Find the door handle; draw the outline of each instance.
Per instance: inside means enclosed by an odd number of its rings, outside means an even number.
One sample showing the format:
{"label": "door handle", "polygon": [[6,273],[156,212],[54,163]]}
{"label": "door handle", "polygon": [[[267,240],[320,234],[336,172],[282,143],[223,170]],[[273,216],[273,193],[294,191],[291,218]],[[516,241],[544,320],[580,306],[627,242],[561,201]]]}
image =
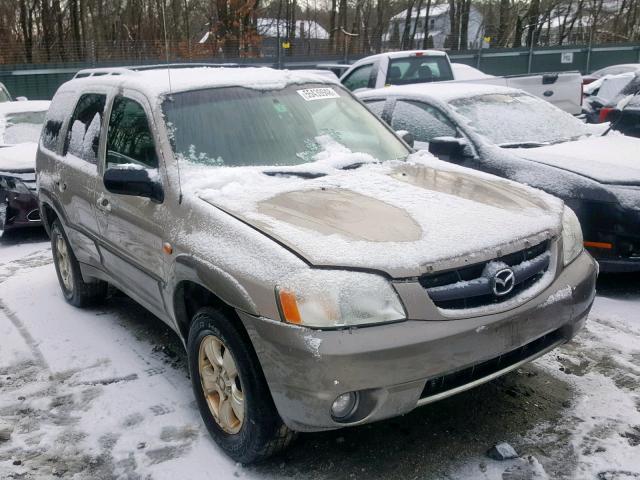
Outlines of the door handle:
{"label": "door handle", "polygon": [[111,212],[111,205],[108,198],[103,195],[102,195],[98,198],[97,203],[97,208],[102,211],[102,212],[107,213]]}

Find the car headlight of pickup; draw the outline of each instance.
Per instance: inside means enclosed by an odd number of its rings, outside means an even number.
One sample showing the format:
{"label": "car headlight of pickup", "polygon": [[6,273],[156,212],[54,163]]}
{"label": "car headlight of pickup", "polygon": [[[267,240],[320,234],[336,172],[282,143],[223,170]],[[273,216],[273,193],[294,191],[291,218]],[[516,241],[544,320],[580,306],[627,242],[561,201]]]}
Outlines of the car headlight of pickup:
{"label": "car headlight of pickup", "polygon": [[572,262],[584,249],[582,229],[579,221],[576,215],[571,208],[565,206],[562,219],[563,229],[562,233],[563,245],[563,257],[565,266]]}
{"label": "car headlight of pickup", "polygon": [[378,275],[360,272],[332,270],[319,270],[311,269],[296,275],[281,283],[276,289],[276,296],[282,319],[289,323],[318,328],[330,328],[372,324],[404,320],[406,316],[403,306],[395,290],[387,280]]}

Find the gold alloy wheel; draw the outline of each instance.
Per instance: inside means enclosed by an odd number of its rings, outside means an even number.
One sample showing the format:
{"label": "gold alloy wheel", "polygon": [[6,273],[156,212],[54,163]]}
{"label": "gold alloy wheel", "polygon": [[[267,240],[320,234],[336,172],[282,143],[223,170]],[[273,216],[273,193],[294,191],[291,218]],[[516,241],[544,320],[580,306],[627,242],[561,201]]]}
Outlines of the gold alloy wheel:
{"label": "gold alloy wheel", "polygon": [[56,247],[57,263],[61,278],[63,282],[65,289],[70,292],[73,291],[73,275],[69,251],[66,242],[63,237],[59,232],[56,237]]}
{"label": "gold alloy wheel", "polygon": [[198,362],[202,388],[210,410],[217,424],[227,433],[234,434],[239,432],[243,424],[245,413],[245,406],[244,397],[235,361],[230,351],[220,339],[212,335],[207,335],[200,344]]}

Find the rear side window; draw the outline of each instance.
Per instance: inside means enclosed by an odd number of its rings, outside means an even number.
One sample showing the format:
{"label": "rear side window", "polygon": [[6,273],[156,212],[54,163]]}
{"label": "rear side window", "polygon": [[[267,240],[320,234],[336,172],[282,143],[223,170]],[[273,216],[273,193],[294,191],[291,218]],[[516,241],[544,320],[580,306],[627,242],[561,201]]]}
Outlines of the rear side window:
{"label": "rear side window", "polygon": [[85,94],[80,97],[76,106],[68,128],[63,155],[69,154],[82,159],[93,164],[97,164],[97,158],[99,147],[100,134],[106,99],[106,95],[102,94]]}
{"label": "rear side window", "polygon": [[408,101],[398,100],[393,111],[392,122],[392,128],[397,131],[400,130],[405,130],[411,133],[414,137],[416,141],[427,143],[437,137],[453,137],[457,136],[457,131],[454,125],[436,109],[428,105],[421,102]]}
{"label": "rear side window", "polygon": [[50,105],[45,118],[44,128],[42,130],[41,144],[43,148],[54,152],[58,149],[60,133],[65,120],[70,114],[73,107],[74,94],[70,92],[60,92],[55,95]]}
{"label": "rear side window", "polygon": [[386,101],[384,99],[382,100],[364,100],[364,102],[369,110],[370,110],[377,116],[381,118],[382,118],[383,113]]}
{"label": "rear side window", "polygon": [[158,168],[158,162],[154,140],[144,108],[136,101],[123,97],[117,97],[114,102],[109,123],[107,146],[107,167],[121,165],[135,165],[147,168]]}
{"label": "rear side window", "polygon": [[364,88],[373,88],[373,80],[372,75],[373,65],[369,64],[357,68],[346,77],[342,82],[345,87],[352,91],[357,89]]}
{"label": "rear side window", "polygon": [[453,80],[452,70],[445,56],[424,56],[418,57],[398,58],[390,60],[385,84],[390,85],[400,85],[438,81],[442,81]]}

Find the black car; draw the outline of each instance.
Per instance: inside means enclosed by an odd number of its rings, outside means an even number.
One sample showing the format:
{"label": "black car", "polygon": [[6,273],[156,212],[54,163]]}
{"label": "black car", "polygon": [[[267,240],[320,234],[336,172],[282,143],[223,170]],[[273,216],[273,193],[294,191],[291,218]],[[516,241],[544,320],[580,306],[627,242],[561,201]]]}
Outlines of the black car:
{"label": "black car", "polygon": [[437,84],[391,87],[357,94],[372,111],[382,117],[396,131],[405,131],[412,135],[417,149],[427,149],[442,160],[486,172],[535,187],[561,198],[574,210],[581,222],[585,246],[599,262],[602,270],[611,272],[640,271],[640,140],[613,132],[604,135],[607,125],[589,125],[548,103],[519,90],[485,85],[445,83]]}
{"label": "black car", "polygon": [[[635,77],[611,100],[607,103],[603,105],[596,105],[598,114],[594,122],[610,122],[612,129],[619,131],[624,134],[635,137],[640,137],[640,73],[636,73]],[[635,95],[630,102],[621,109],[617,104],[630,95]]]}

